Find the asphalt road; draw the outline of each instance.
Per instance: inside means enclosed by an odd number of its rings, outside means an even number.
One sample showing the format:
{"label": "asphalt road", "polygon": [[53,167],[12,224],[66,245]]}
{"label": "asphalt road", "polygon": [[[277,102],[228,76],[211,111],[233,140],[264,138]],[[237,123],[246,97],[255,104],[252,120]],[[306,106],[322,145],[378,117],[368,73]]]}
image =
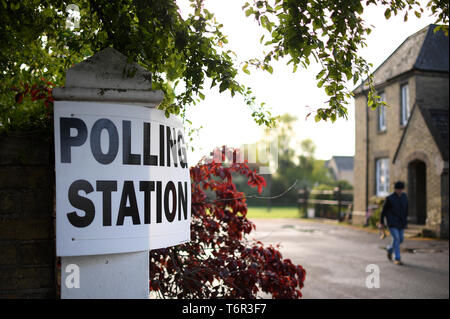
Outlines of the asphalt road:
{"label": "asphalt road", "polygon": [[[281,244],[280,249],[284,258],[290,258],[294,263],[302,265],[307,271],[305,286],[302,290],[303,298],[315,299],[342,298],[386,298],[390,299],[423,298],[449,298],[449,241],[440,240],[406,239],[402,246],[402,259],[405,264],[401,266],[395,265],[387,259],[384,247],[391,241],[390,237],[380,241],[377,234],[346,226],[298,219],[255,219],[256,231],[250,236],[267,244]],[[374,276],[373,267],[366,273],[366,266],[373,264],[379,267],[379,288],[367,288],[366,279],[369,275]]]}

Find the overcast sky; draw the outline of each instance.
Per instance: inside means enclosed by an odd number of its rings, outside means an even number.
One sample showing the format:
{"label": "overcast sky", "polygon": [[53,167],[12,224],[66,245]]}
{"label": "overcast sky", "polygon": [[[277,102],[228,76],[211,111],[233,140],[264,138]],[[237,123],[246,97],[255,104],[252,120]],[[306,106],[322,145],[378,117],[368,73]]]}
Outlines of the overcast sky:
{"label": "overcast sky", "polygon": [[[314,108],[323,107],[328,96],[317,87],[315,76],[320,70],[319,66],[313,64],[306,70],[299,67],[297,73],[292,73],[292,68],[286,65],[286,60],[274,64],[274,71],[272,75],[266,72],[251,70],[251,75],[242,74],[239,78],[243,83],[251,87],[259,102],[265,102],[275,116],[287,113],[299,117],[295,127],[297,141],[310,138],[316,143],[316,158],[327,159],[334,155],[354,155],[355,145],[354,101],[349,101],[349,120],[339,119],[334,123],[328,122],[315,123],[313,115],[305,121],[305,116],[309,111],[307,106]],[[205,92],[206,98],[200,103],[188,109],[187,116],[195,127],[203,127],[193,143],[195,150],[189,154],[189,162],[192,166],[204,155],[209,153],[214,147],[225,145],[232,147],[257,141],[262,135],[262,128],[255,123],[242,98],[236,95],[233,99],[227,91],[219,95],[217,87]],[[384,61],[406,38],[434,21],[434,19],[425,14],[418,20],[411,11],[408,22],[403,22],[403,15],[392,17],[387,21],[384,17],[384,9],[371,6],[364,11],[364,18],[368,24],[374,26],[372,32],[367,38],[368,47],[361,50],[362,56],[376,67]],[[258,42],[263,32],[252,18],[247,18],[241,8],[245,1],[235,0],[230,1],[216,0],[205,1],[206,8],[215,14],[218,21],[224,25],[222,32],[228,36],[228,48],[236,52],[240,62],[255,57],[262,57],[263,46]],[[186,10],[182,1],[180,7],[182,11]]]}

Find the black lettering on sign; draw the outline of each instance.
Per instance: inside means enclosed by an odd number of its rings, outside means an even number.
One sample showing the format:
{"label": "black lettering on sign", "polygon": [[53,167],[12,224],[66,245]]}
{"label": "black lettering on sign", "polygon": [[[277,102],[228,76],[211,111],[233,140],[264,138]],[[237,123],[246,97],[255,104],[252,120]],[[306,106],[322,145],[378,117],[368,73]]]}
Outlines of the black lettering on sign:
{"label": "black lettering on sign", "polygon": [[123,164],[138,165],[142,164],[141,163],[140,154],[132,154],[131,151],[131,121],[124,121],[126,120],[122,121],[123,129]]}
{"label": "black lettering on sign", "polygon": [[[176,214],[176,204],[177,200],[176,189],[174,183],[171,181],[169,181],[166,186],[165,188],[164,197],[164,207],[166,219],[170,222],[173,222],[174,219]],[[169,201],[170,193],[172,193],[172,210],[169,209]]]}
{"label": "black lettering on sign", "polygon": [[161,223],[162,221],[162,183],[161,181],[157,181],[156,184],[156,196],[157,204],[156,202],[157,223]]}
{"label": "black lettering on sign", "polygon": [[[117,225],[123,225],[125,216],[129,216],[132,218],[133,225],[139,225],[140,221],[138,207],[134,188],[133,181],[124,181],[124,183],[119,210],[117,221]],[[130,206],[126,206],[127,202],[127,198],[129,200]]]}
{"label": "black lettering on sign", "polygon": [[76,208],[84,211],[86,215],[82,216],[78,215],[75,211],[67,213],[68,220],[73,226],[81,228],[86,227],[90,225],[94,219],[95,215],[95,206],[91,200],[85,197],[80,196],[79,193],[80,190],[85,191],[86,195],[94,191],[92,185],[88,181],[84,180],[75,180],[71,185],[68,192],[68,198],[71,205]]}
{"label": "black lettering on sign", "polygon": [[182,205],[183,209],[184,218],[186,221],[188,212],[187,209],[187,182],[184,182],[184,192],[183,189],[183,184],[182,182],[178,182],[178,220],[181,220],[181,207]]}
{"label": "black lettering on sign", "polygon": [[183,168],[187,168],[187,155],[184,138],[183,134],[181,130],[179,130],[178,133],[177,141],[178,155],[180,159],[180,166]]}
{"label": "black lettering on sign", "polygon": [[145,165],[156,166],[158,157],[155,155],[151,155],[150,153],[151,129],[151,124],[149,123],[144,122],[144,133],[143,139],[144,143],[143,148],[143,165]]}
{"label": "black lettering on sign", "polygon": [[172,133],[171,129],[168,125],[166,128],[167,140],[166,138],[167,144],[166,148],[167,154],[167,167],[171,167],[171,154],[174,162],[174,166],[177,167],[177,158],[176,141],[175,128],[174,131],[174,139],[172,139]]}
{"label": "black lettering on sign", "polygon": [[[156,202],[156,223],[163,223],[162,215],[164,210],[165,219],[170,223],[174,221],[178,210],[178,220],[187,220],[189,212],[188,209],[188,182],[182,181],[175,182],[170,181],[163,185],[163,181],[139,181],[139,191],[144,192],[144,224],[151,224],[151,218],[152,211],[151,200],[152,192],[155,192]],[[89,198],[79,195],[80,191],[84,191],[86,195],[94,191],[93,187],[87,180],[76,180],[71,185],[68,192],[69,203],[75,208],[85,212],[82,214],[75,211],[67,213],[68,220],[74,227],[86,227],[90,225],[95,217],[95,205]],[[122,191],[116,224],[118,226],[124,225],[125,217],[131,217],[133,225],[141,225],[140,215],[133,181],[124,181]],[[117,181],[111,180],[98,180],[96,183],[96,191],[102,193],[102,204],[103,210],[102,219],[102,225],[106,227],[112,226],[112,193],[117,191]]]}
{"label": "black lettering on sign", "polygon": [[[92,153],[94,157],[99,163],[104,164],[109,164],[114,161],[117,155],[119,147],[119,137],[118,132],[116,127],[112,121],[108,119],[98,119],[94,124],[91,130],[90,139],[90,144]],[[102,151],[101,146],[101,134],[104,129],[108,131],[109,141],[108,151],[105,155]]]}
{"label": "black lettering on sign", "polygon": [[151,192],[155,190],[155,185],[154,181],[140,181],[140,191],[144,191],[144,223],[146,224],[150,224],[151,222],[151,215],[150,217],[151,211]]}
{"label": "black lettering on sign", "polygon": [[[62,163],[71,163],[71,147],[76,146],[80,146],[84,144],[87,138],[88,131],[85,122],[78,118],[68,118],[60,117],[60,138],[61,160]],[[77,136],[71,136],[70,134],[71,128],[77,129]]]}
{"label": "black lettering on sign", "polygon": [[165,162],[164,155],[164,142],[165,138],[164,137],[164,125],[160,125],[159,128],[160,133],[159,135],[159,139],[160,145],[159,143],[160,149],[159,153],[160,159],[159,166],[164,166],[164,160]]}
{"label": "black lettering on sign", "polygon": [[96,184],[96,189],[97,191],[101,191],[103,194],[102,198],[103,206],[103,226],[111,226],[112,224],[112,220],[111,197],[111,193],[117,191],[117,181],[97,181]]}

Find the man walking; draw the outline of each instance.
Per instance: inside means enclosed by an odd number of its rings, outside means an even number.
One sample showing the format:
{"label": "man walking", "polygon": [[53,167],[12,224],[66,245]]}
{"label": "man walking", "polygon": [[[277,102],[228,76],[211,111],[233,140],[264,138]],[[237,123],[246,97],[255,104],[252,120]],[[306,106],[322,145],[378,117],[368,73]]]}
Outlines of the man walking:
{"label": "man walking", "polygon": [[388,227],[392,238],[392,244],[387,247],[387,255],[389,260],[392,260],[392,255],[394,252],[395,258],[394,263],[398,265],[402,265],[400,250],[400,245],[403,241],[404,230],[407,226],[408,204],[407,196],[404,192],[405,187],[404,183],[399,181],[394,184],[394,191],[391,195],[387,196],[383,207],[380,222],[381,226],[384,227],[384,219],[386,218]]}

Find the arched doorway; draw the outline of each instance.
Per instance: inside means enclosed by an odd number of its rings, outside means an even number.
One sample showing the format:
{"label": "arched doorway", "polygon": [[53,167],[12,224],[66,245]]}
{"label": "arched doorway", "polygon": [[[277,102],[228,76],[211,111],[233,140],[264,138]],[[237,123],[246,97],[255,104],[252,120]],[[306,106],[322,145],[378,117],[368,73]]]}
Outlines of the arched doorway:
{"label": "arched doorway", "polygon": [[423,161],[419,160],[412,160],[408,165],[408,191],[409,207],[408,211],[409,219],[408,217],[410,223],[424,225],[426,222],[427,215],[426,210],[426,165]]}

